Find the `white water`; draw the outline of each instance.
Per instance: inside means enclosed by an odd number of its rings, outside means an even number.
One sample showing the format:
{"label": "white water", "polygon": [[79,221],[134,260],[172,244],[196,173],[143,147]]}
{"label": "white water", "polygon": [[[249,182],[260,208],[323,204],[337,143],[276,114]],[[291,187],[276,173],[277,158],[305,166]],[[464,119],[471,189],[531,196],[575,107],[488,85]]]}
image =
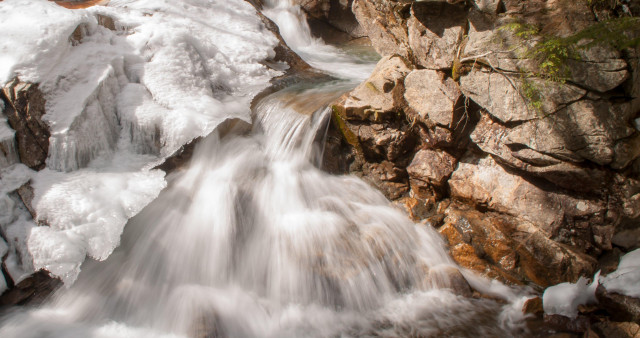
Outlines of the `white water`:
{"label": "white water", "polygon": [[[147,337],[218,336],[241,337],[414,336],[508,336],[510,326],[517,324],[519,308],[484,299],[465,298],[452,293],[447,271],[457,268],[448,256],[442,240],[433,229],[410,222],[404,214],[391,207],[383,195],[355,177],[328,175],[315,167],[321,152],[316,141],[327,127],[328,111],[320,109],[312,115],[300,114],[277,93],[258,102],[254,110],[253,128],[248,135],[233,130],[222,138],[216,131],[199,144],[188,168],[169,177],[169,187],[151,204],[127,223],[120,248],[104,262],[86,261],[74,286],[58,291],[47,304],[3,317],[0,329],[1,337]],[[310,44],[290,43],[311,63],[342,77],[362,79],[364,67],[349,75],[342,70],[357,70],[360,64],[344,54],[333,54],[336,64],[330,65],[330,48],[311,38],[306,29],[292,31],[299,41],[316,41]],[[475,288],[513,302],[517,298],[508,288],[476,278],[462,271]],[[299,15],[277,20],[279,27],[305,24]],[[316,97],[317,91],[300,92],[299,102]],[[311,59],[313,45],[318,48],[320,59]],[[282,12],[296,13],[298,9],[281,5]]]}

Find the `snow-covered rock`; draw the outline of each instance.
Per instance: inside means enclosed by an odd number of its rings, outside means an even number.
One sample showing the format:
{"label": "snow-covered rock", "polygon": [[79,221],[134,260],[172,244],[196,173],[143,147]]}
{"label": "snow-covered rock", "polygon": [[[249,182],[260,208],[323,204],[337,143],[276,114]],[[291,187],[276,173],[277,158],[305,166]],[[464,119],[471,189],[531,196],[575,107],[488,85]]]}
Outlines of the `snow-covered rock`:
{"label": "snow-covered rock", "polygon": [[[8,250],[19,255],[27,270],[44,268],[68,282],[74,281],[86,256],[105,260],[117,245],[126,221],[154,199],[165,186],[164,173],[153,168],[194,138],[206,136],[227,119],[238,119],[250,122],[250,102],[256,94],[267,86],[270,79],[280,73],[265,66],[264,61],[275,56],[274,47],[280,42],[264,25],[250,4],[242,0],[111,0],[108,5],[71,10],[45,0],[5,0],[0,2],[0,31],[4,32],[0,44],[0,88],[17,77],[23,83],[37,83],[46,100],[45,113],[42,118],[51,131],[45,170],[29,173],[28,180],[34,188],[33,208],[40,223],[46,223],[50,227],[37,227],[27,211],[15,216],[19,203],[0,210],[0,218],[12,219],[6,225],[24,246],[20,248],[10,242]],[[0,147],[14,147],[12,130],[0,119]],[[0,160],[0,168],[16,163],[16,154],[5,155]],[[2,196],[8,202],[18,186],[11,189],[3,187]]]}

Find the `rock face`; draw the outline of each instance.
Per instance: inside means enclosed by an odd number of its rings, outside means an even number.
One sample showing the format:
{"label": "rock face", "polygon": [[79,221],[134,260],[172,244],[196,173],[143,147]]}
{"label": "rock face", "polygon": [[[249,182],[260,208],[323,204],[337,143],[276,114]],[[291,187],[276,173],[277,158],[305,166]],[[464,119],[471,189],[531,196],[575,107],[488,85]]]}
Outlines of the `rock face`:
{"label": "rock face", "polygon": [[640,133],[636,121],[640,116],[639,50],[627,49],[621,52],[606,44],[576,51],[580,56],[567,58],[560,73],[567,81],[554,81],[551,74],[541,78],[544,68],[539,59],[527,57],[527,51],[535,48],[538,38],[522,39],[517,27],[536,27],[529,33],[568,37],[609,18],[632,8],[589,6],[587,2],[495,0],[410,2],[406,1],[354,0],[351,10],[383,58],[369,79],[335,103],[325,163],[333,163],[331,171],[355,173],[370,181],[409,213],[415,221],[426,220],[448,239],[452,255],[461,265],[510,283],[534,283],[541,286],[576,280],[595,271],[598,257],[614,249],[631,250],[638,247],[637,237],[640,212]]}
{"label": "rock face", "polygon": [[45,100],[43,94],[39,89],[37,84],[25,83],[15,79],[3,87],[1,98],[4,102],[6,116],[10,125],[16,132],[17,145],[19,156],[22,162],[29,167],[35,169],[39,169],[43,168],[48,154],[50,130],[41,118],[45,113]]}

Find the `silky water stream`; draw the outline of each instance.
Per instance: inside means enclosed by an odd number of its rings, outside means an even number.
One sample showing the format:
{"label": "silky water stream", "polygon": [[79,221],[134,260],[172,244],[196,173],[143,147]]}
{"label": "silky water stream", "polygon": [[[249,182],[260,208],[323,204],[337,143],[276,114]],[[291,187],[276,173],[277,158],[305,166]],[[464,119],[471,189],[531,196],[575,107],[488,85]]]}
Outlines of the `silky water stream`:
{"label": "silky water stream", "polygon": [[[250,132],[234,129],[222,135],[216,131],[199,143],[188,166],[168,177],[169,185],[155,201],[128,222],[118,250],[104,262],[86,261],[77,282],[71,287],[58,290],[47,303],[36,308],[17,310],[0,319],[0,337],[355,337],[506,336],[521,335],[523,296],[515,290],[457,268],[438,233],[426,225],[414,224],[375,189],[356,177],[329,175],[318,168],[322,152],[323,137],[330,119],[328,99],[348,90],[368,75],[373,66],[311,38],[296,6],[275,3],[264,12],[280,25],[286,40],[311,64],[343,79],[312,85],[302,83],[265,97],[254,105],[254,120]],[[465,297],[454,293],[456,278],[463,276],[482,297]]]}

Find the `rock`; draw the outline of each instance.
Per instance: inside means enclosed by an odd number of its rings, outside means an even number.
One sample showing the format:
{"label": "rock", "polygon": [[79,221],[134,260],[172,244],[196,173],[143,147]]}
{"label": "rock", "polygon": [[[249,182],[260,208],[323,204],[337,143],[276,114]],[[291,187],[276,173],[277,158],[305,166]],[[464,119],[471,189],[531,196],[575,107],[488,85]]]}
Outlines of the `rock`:
{"label": "rock", "polygon": [[414,157],[410,165],[407,167],[407,171],[412,181],[412,186],[425,187],[432,185],[439,187],[443,186],[456,167],[457,161],[454,157],[443,151],[429,150],[428,149],[418,151]]}
{"label": "rock", "polygon": [[637,323],[627,322],[613,322],[605,321],[594,324],[594,329],[599,333],[601,337],[606,338],[636,338],[640,337],[640,327]]}
{"label": "rock", "polygon": [[626,250],[633,250],[640,247],[640,228],[634,228],[632,229],[626,229],[619,231],[612,237],[611,242],[616,245],[625,249]]}
{"label": "rock", "polygon": [[[523,135],[513,135],[513,129],[494,121],[486,114],[482,114],[482,117],[472,132],[470,137],[475,144],[485,152],[495,156],[503,163],[512,168],[523,171],[548,181],[565,189],[581,191],[598,191],[604,188],[610,181],[606,172],[600,169],[582,166],[572,160],[568,154],[561,154],[567,150],[562,148],[563,140],[556,140],[552,137],[547,138],[547,143],[557,142],[556,145],[542,146],[548,149],[554,148],[560,150],[554,154],[544,151],[539,151],[530,147],[540,145],[540,143],[529,143],[512,140],[517,137],[521,139]],[[531,137],[537,140],[543,136],[537,137],[537,133]],[[583,184],[576,185],[577,180]]]}
{"label": "rock", "polygon": [[524,304],[522,310],[523,314],[530,314],[538,316],[538,315],[542,315],[544,312],[542,300],[540,297],[535,297],[527,300]]}
{"label": "rock", "polygon": [[454,293],[464,297],[471,297],[473,293],[472,289],[468,282],[459,270],[459,269],[453,266],[438,266],[429,270],[429,273],[427,279],[427,284],[434,288],[440,289],[445,288],[451,289]]}
{"label": "rock", "polygon": [[407,182],[405,170],[395,167],[390,161],[384,161],[380,163],[376,163],[364,162],[362,169],[362,174],[364,179],[377,188],[390,200],[394,200],[399,198],[409,190],[409,186]]}
{"label": "rock", "polygon": [[428,69],[448,69],[453,67],[453,63],[463,38],[465,27],[467,23],[466,12],[463,6],[453,5],[443,1],[435,2],[414,2],[411,7],[411,15],[407,23],[408,39],[409,45],[416,64]]}
{"label": "rock", "polygon": [[461,97],[461,92],[455,82],[450,78],[445,78],[443,73],[432,70],[422,69],[412,71],[405,79],[404,83],[405,89],[404,97],[409,107],[419,115],[423,120],[430,120],[441,126],[452,129],[454,121],[454,109],[456,104]]}
{"label": "rock", "polygon": [[547,191],[536,186],[518,175],[508,172],[489,157],[478,160],[468,157],[461,160],[448,182],[452,197],[472,202],[476,205],[524,219],[536,225],[550,237],[565,243],[587,250],[597,250],[608,247],[609,238],[599,240],[605,245],[597,245],[591,230],[591,225],[601,225],[604,221],[606,207],[602,201],[577,198],[563,193]]}
{"label": "rock", "polygon": [[478,10],[482,12],[493,14],[498,14],[505,11],[504,5],[501,0],[474,0],[473,2]]}
{"label": "rock", "polygon": [[[258,15],[267,29],[274,33],[274,34],[279,41],[278,45],[274,48],[275,56],[273,61],[280,62],[284,62],[289,65],[288,73],[309,71],[312,67],[303,60],[288,46],[280,34],[278,26],[273,21],[267,17],[256,7]],[[255,7],[257,4],[250,2]]]}
{"label": "rock", "polygon": [[354,0],[300,0],[300,6],[307,15],[312,32],[314,32],[314,22],[322,22],[340,32],[346,33],[352,38],[357,38],[366,36],[364,31],[356,19],[351,9]]}
{"label": "rock", "polygon": [[46,298],[62,285],[62,281],[58,279],[51,277],[46,271],[40,270],[21,281],[13,288],[0,295],[0,309],[11,306],[22,305],[36,305],[40,304],[46,300]]}
{"label": "rock", "polygon": [[619,321],[627,321],[640,322],[640,299],[623,295],[618,293],[608,292],[603,285],[599,285],[596,291],[596,297],[599,303],[599,306],[608,312],[612,320]]}
{"label": "rock", "polygon": [[[502,123],[509,123],[527,121],[539,118],[546,114],[552,114],[569,103],[578,100],[586,95],[586,91],[577,87],[569,86],[536,79],[531,79],[525,82],[513,76],[495,72],[474,70],[468,74],[460,78],[460,87],[463,93],[483,108]],[[530,103],[535,100],[540,100],[542,112],[538,111]],[[530,98],[525,97],[528,92],[533,92]]]}
{"label": "rock", "polygon": [[366,81],[344,96],[335,106],[340,114],[348,120],[366,120],[378,122],[391,119],[397,115],[398,107],[403,106],[404,78],[411,71],[408,66],[406,60],[398,56],[389,56],[381,59],[378,63],[371,76]]}
{"label": "rock", "polygon": [[45,99],[37,84],[28,83],[22,82],[16,78],[6,84],[2,90],[2,98],[5,102],[5,112],[8,118],[9,123],[16,132],[16,138],[18,151],[21,162],[33,169],[39,170],[45,167],[45,163],[48,153],[50,132],[48,127],[42,118],[45,113]]}
{"label": "rock", "polygon": [[589,49],[580,51],[579,60],[569,60],[568,65],[571,75],[572,81],[578,84],[595,91],[603,93],[614,89],[626,81],[630,74],[627,70],[627,63],[621,58],[620,53],[611,47],[595,46]]}
{"label": "rock", "polygon": [[360,24],[371,41],[373,46],[378,53],[383,56],[398,54],[408,60],[411,54],[407,34],[407,18],[410,11],[411,2],[406,0],[395,1],[379,0],[353,0],[352,10],[357,20]]}
{"label": "rock", "polygon": [[495,278],[510,284],[521,284],[530,281],[542,286],[552,285],[565,281],[576,281],[582,274],[589,274],[594,270],[595,260],[545,237],[540,230],[530,223],[513,217],[491,213],[483,213],[453,204],[445,212],[446,216],[443,226],[438,230],[448,241],[451,254],[455,261],[462,266],[478,272],[490,278]]}

